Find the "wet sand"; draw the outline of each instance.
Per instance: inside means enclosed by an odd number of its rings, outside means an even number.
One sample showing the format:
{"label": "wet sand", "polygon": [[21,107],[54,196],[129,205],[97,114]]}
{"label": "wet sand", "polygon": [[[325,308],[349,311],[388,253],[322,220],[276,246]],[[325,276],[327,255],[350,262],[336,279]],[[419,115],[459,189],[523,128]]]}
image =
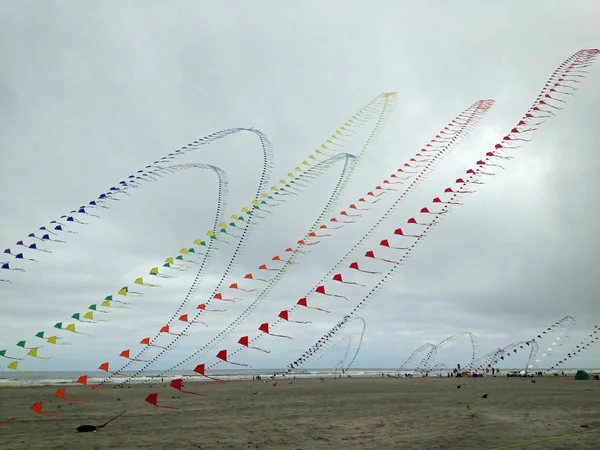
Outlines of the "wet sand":
{"label": "wet sand", "polygon": [[[136,385],[123,389],[109,387],[101,391],[79,386],[67,387],[67,396],[82,399],[83,403],[70,403],[53,396],[57,387],[0,388],[0,422],[16,415],[17,420],[0,429],[0,449],[100,449],[105,448],[204,449],[491,449],[546,438],[600,428],[600,381],[576,381],[571,377],[543,377],[533,383],[528,379],[499,377],[495,378],[413,378],[327,379],[322,383],[317,379],[279,380],[276,387],[273,382],[241,381],[222,384],[208,383],[186,384],[183,389],[206,393],[205,398],[186,394],[164,385]],[[600,449],[600,433],[591,433],[527,446],[528,449]],[[75,427],[85,424],[98,425],[127,408],[127,413],[97,433],[76,433]],[[34,402],[44,399],[44,411],[60,413],[58,417],[40,417],[28,409]],[[143,401],[150,392],[158,392],[159,404],[177,406],[178,410],[158,409]]]}

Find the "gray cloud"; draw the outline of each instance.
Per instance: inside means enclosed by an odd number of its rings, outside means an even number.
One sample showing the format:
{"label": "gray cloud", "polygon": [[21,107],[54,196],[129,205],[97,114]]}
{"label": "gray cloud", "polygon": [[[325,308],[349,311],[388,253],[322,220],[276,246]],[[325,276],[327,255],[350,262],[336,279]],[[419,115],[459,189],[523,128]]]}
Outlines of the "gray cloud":
{"label": "gray cloud", "polygon": [[[167,7],[158,2],[118,2],[84,6],[71,1],[50,7],[35,1],[5,4],[0,29],[4,45],[0,91],[0,173],[4,189],[0,210],[5,248],[55,218],[86,202],[149,162],[197,138],[228,127],[256,127],[267,134],[275,146],[274,183],[287,174],[356,111],[381,92],[398,91],[398,103],[389,125],[348,187],[336,212],[366,193],[409,158],[454,116],[480,98],[494,98],[497,103],[468,140],[455,150],[367,245],[375,244],[425,206],[514,126],[557,65],[578,49],[598,46],[600,34],[594,21],[600,8],[595,2],[536,2],[527,3],[454,2],[446,5],[426,1],[409,7],[393,2],[348,7],[347,3],[320,4],[219,7],[183,1]],[[577,317],[577,324],[562,343],[569,349],[581,341],[597,321],[599,244],[597,233],[600,161],[597,154],[600,75],[596,66],[573,100],[497,175],[449,216],[361,314],[367,322],[364,350],[354,366],[398,366],[418,345],[464,331],[476,333],[483,351],[531,337],[568,313]],[[148,185],[70,236],[66,245],[47,244],[53,255],[39,255],[39,265],[27,264],[28,273],[14,275],[15,284],[1,287],[2,348],[50,326],[112,293],[197,238],[204,238],[212,223],[216,197],[214,177],[205,172],[189,170]],[[111,314],[109,323],[80,327],[94,336],[72,336],[73,346],[43,350],[55,358],[50,361],[28,361],[22,366],[34,369],[94,369],[101,362],[122,363],[116,355],[125,348],[137,349],[140,338],[154,334],[179,304],[193,278],[192,271],[135,301],[131,311]],[[300,239],[323,206],[341,168],[335,169],[254,229],[230,283]],[[236,348],[239,335],[250,334],[309,290],[376,218],[372,215],[302,258],[254,314],[218,348]],[[260,173],[260,149],[254,136],[236,134],[180,161],[216,164],[229,174],[230,188],[226,218],[248,203]],[[313,325],[287,324],[280,331],[294,335],[293,341],[267,337],[260,343],[274,351],[271,355],[245,352],[238,359],[255,366],[272,367],[290,363],[361,299],[354,293],[349,302],[327,302],[331,315],[298,312]],[[197,329],[157,366],[167,368],[210,339],[247,305],[248,301],[211,316],[210,329]],[[200,304],[210,296],[232,252],[217,254],[194,301]],[[470,354],[467,340],[458,340],[439,355],[446,364],[464,361]],[[576,366],[594,366],[598,348],[572,362]],[[343,353],[342,345],[317,363],[332,366]],[[357,335],[360,327],[353,323],[345,335]],[[360,145],[352,144],[347,151],[356,153]]]}

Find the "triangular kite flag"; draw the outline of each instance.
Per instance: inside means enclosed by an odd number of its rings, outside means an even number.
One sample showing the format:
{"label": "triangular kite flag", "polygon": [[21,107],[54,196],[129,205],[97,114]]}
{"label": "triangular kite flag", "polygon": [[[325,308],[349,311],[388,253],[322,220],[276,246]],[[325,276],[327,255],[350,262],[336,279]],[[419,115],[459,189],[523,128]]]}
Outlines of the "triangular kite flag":
{"label": "triangular kite flag", "polygon": [[199,396],[206,396],[206,394],[198,393],[191,391],[183,390],[182,388],[183,380],[184,379],[180,378],[171,381],[170,386],[180,391],[180,392]]}
{"label": "triangular kite flag", "polygon": [[165,406],[159,405],[157,404],[157,400],[158,394],[156,393],[151,393],[146,397],[145,401],[156,407],[160,408],[171,409],[175,410],[179,408],[176,407],[170,406]]}

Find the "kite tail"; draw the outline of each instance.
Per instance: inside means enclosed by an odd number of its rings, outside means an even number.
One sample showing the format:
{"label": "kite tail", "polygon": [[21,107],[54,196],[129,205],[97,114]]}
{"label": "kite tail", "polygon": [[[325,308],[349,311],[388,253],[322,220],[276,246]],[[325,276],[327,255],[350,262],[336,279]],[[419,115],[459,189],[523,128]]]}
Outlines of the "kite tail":
{"label": "kite tail", "polygon": [[330,296],[334,297],[343,298],[346,300],[348,300],[348,298],[342,295],[332,294],[326,293],[321,294],[323,295]]}
{"label": "kite tail", "polygon": [[110,420],[103,424],[96,427],[98,429],[100,429],[104,427],[111,422],[115,420],[123,415],[128,411],[126,409],[124,412],[110,419]]}
{"label": "kite tail", "polygon": [[292,337],[284,335],[275,334],[271,333],[266,333],[268,334],[275,337],[280,337],[289,339],[293,339]]}
{"label": "kite tail", "polygon": [[271,350],[266,350],[261,348],[250,346],[249,348],[255,349],[261,351],[265,353],[271,353]]}
{"label": "kite tail", "polygon": [[2,428],[2,427],[7,425],[16,419],[17,418],[13,418],[9,419],[3,422],[0,422],[0,428]]}
{"label": "kite tail", "polygon": [[[355,285],[365,287],[365,285],[355,282],[340,281],[341,283],[346,284]],[[297,322],[300,323],[308,323],[306,322]]]}

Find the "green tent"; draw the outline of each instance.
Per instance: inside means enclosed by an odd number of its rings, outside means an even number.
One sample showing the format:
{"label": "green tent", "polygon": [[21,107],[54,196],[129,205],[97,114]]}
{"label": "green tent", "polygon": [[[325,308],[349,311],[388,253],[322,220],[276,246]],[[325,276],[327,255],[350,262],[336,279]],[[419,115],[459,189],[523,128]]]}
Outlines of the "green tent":
{"label": "green tent", "polygon": [[582,370],[578,370],[575,376],[575,380],[589,380],[591,379],[589,375],[586,371]]}

